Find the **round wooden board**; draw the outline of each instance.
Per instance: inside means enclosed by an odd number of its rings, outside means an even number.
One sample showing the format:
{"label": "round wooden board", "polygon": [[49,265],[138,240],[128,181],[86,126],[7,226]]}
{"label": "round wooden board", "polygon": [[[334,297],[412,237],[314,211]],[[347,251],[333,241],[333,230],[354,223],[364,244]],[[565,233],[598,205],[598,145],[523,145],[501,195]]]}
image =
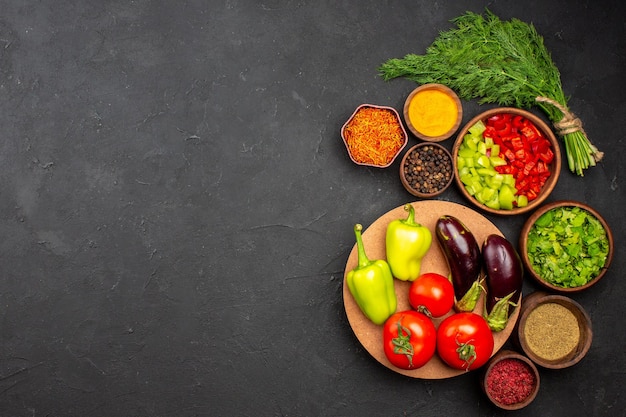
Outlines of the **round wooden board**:
{"label": "round wooden board", "polygon": [[[437,354],[423,367],[413,370],[403,370],[392,365],[383,353],[382,326],[374,325],[360,310],[347,286],[345,278],[346,274],[357,266],[357,250],[355,244],[348,258],[344,274],[343,295],[345,308],[350,325],[361,344],[376,360],[393,371],[413,378],[430,379],[442,379],[462,375],[465,371],[451,368],[441,361]],[[461,220],[474,235],[480,246],[489,234],[503,235],[498,228],[485,217],[473,210],[460,204],[437,200],[425,200],[412,203],[415,209],[415,221],[431,229],[433,236],[433,242],[430,249],[422,261],[421,273],[433,272],[448,276],[449,272],[448,264],[437,242],[434,229],[437,219],[443,215],[451,215]],[[383,215],[364,231],[362,236],[368,258],[372,260],[385,259],[385,239],[387,226],[392,220],[408,217],[401,205]],[[519,308],[515,308],[505,329],[500,332],[494,332],[494,348],[492,356],[504,345],[513,330],[519,314]],[[411,283],[393,279],[398,300],[397,312],[411,309],[408,299],[408,291]],[[474,312],[481,315],[484,307],[484,297],[482,295]],[[437,328],[439,323],[453,312],[434,321]]]}

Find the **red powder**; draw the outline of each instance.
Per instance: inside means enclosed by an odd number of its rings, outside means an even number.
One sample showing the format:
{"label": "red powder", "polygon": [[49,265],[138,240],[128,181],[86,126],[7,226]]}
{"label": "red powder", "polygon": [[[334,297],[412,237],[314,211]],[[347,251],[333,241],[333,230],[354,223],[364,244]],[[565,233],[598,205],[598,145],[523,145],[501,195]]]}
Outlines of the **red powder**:
{"label": "red powder", "polygon": [[510,405],[519,403],[526,399],[532,392],[536,382],[535,377],[530,368],[527,364],[519,360],[513,359],[504,359],[493,366],[490,371],[487,377],[487,389],[490,396],[497,402],[504,405]]}

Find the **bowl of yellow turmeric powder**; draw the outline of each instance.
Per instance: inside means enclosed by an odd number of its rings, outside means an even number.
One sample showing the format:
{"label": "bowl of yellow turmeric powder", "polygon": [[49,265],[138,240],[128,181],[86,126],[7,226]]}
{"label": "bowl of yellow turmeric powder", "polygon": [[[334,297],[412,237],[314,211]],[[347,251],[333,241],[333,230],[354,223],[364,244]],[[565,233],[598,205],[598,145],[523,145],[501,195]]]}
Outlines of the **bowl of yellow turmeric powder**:
{"label": "bowl of yellow turmeric powder", "polygon": [[392,107],[369,104],[361,104],[341,128],[341,136],[351,159],[355,164],[381,168],[385,168],[390,166],[408,143],[408,135],[402,123],[398,112]]}
{"label": "bowl of yellow turmeric powder", "polygon": [[440,84],[431,83],[422,85],[414,89],[408,96],[404,105],[404,119],[411,133],[420,139],[431,142],[438,142],[447,139],[457,131],[462,120],[463,111],[460,100],[456,93],[447,86]]}

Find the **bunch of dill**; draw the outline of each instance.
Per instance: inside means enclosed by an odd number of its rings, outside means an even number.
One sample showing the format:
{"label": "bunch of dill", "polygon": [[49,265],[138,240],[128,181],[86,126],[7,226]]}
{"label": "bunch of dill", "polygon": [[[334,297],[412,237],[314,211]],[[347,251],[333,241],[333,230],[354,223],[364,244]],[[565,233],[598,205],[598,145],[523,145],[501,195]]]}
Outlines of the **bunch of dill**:
{"label": "bunch of dill", "polygon": [[516,19],[503,21],[487,9],[484,15],[469,12],[453,20],[457,28],[440,33],[436,40],[428,47],[424,55],[409,54],[402,58],[393,58],[384,63],[378,70],[385,81],[402,76],[421,84],[432,83],[444,84],[456,91],[461,98],[469,100],[478,98],[480,103],[493,103],[521,108],[529,108],[535,105],[544,111],[564,140],[569,169],[578,175],[583,176],[583,170],[595,165],[602,157],[602,153],[589,141],[580,121],[568,110],[566,98],[562,88],[560,74],[540,36],[532,25]]}

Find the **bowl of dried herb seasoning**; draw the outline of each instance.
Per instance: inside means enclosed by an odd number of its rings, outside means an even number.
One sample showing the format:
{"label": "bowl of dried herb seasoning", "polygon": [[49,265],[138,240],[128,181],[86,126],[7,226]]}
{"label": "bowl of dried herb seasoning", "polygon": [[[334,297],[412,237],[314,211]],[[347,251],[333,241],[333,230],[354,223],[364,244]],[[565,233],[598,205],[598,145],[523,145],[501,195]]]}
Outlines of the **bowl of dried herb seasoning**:
{"label": "bowl of dried herb seasoning", "polygon": [[452,160],[451,154],[446,148],[439,144],[435,143],[423,142],[412,147],[406,152],[402,159],[400,166],[400,178],[403,185],[408,192],[417,197],[426,198],[434,197],[442,193],[449,187],[453,180],[454,176]]}
{"label": "bowl of dried herb seasoning", "polygon": [[561,200],[544,205],[533,213],[527,220],[522,228],[519,244],[521,258],[529,275],[545,288],[559,293],[570,293],[584,290],[596,284],[606,273],[611,263],[614,250],[613,236],[610,228],[605,220],[595,209],[584,203],[568,200]]}
{"label": "bowl of dried herb seasoning", "polygon": [[524,298],[514,334],[514,338],[522,350],[533,362],[542,367],[552,369],[560,369],[572,366],[581,361],[587,353],[591,345],[593,336],[591,319],[583,307],[575,301],[563,295],[537,291]]}
{"label": "bowl of dried herb seasoning", "polygon": [[381,168],[385,168],[390,166],[408,143],[408,136],[397,111],[392,107],[369,104],[363,104],[358,106],[351,116],[344,124],[341,129],[341,136],[351,159],[355,164]]}
{"label": "bowl of dried herb seasoning", "polygon": [[483,371],[482,380],[482,385],[483,391],[494,405],[505,410],[517,410],[525,407],[534,400],[539,390],[540,384],[540,376],[538,370],[533,362],[525,356],[511,350],[501,350],[489,360]]}

